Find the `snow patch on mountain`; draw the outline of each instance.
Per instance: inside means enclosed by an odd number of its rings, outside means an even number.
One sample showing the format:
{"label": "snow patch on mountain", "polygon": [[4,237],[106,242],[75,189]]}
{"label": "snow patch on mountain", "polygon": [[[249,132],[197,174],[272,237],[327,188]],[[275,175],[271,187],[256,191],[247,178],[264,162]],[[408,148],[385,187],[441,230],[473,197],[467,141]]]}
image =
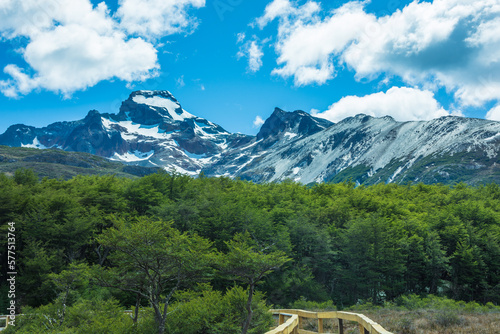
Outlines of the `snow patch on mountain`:
{"label": "snow patch on mountain", "polygon": [[[142,95],[137,95],[133,97],[133,101],[139,104],[144,104],[153,107],[161,108],[165,108],[168,112],[172,119],[176,121],[183,121],[189,118],[194,118],[196,117],[181,108],[179,103],[171,100],[171,99],[159,96],[154,96],[150,97]],[[180,113],[177,112],[180,111]]]}
{"label": "snow patch on mountain", "polygon": [[166,139],[170,139],[171,136],[164,131],[159,128],[159,125],[155,125],[151,126],[135,123],[131,121],[115,121],[102,117],[101,118],[103,125],[106,129],[111,130],[116,126],[125,129],[125,132],[120,133],[125,140],[130,140],[135,139],[139,136],[165,140]]}
{"label": "snow patch on mountain", "polygon": [[116,153],[110,158],[109,159],[111,160],[127,162],[133,162],[146,161],[150,159],[155,153],[154,149],[148,152],[141,152],[137,150],[133,152],[125,152],[127,153],[121,155],[117,153]]}
{"label": "snow patch on mountain", "polygon": [[[32,148],[42,149],[46,149],[49,148],[39,142],[38,137],[35,137],[32,143],[30,144],[21,144],[21,147]],[[19,132],[19,129],[18,130]]]}

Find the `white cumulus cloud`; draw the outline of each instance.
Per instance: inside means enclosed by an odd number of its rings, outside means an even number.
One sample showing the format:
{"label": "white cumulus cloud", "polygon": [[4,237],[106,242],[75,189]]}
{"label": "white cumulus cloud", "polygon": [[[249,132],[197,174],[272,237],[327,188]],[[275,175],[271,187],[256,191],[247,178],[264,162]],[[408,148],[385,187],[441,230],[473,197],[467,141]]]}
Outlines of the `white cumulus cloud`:
{"label": "white cumulus cloud", "polygon": [[480,106],[489,101],[500,99],[500,2],[496,0],[435,0],[431,2],[415,1],[389,15],[378,17],[366,11],[365,7],[368,1],[351,1],[330,12],[321,11],[319,2],[308,1],[302,6],[287,0],[275,0],[267,6],[263,15],[255,20],[261,29],[274,19],[279,21],[275,47],[277,55],[277,66],[273,73],[285,78],[292,77],[296,85],[323,84],[335,77],[337,69],[351,69],[358,80],[372,80],[395,76],[412,86],[433,90],[443,87],[454,94],[461,106]]}
{"label": "white cumulus cloud", "polygon": [[[26,65],[6,64],[3,69],[5,76],[0,79],[0,90],[5,96],[16,97],[28,94],[34,90],[43,89],[62,94],[67,97],[76,91],[84,90],[95,85],[101,81],[119,79],[127,82],[142,81],[158,75],[159,66],[157,54],[159,45],[154,45],[154,40],[162,34],[176,33],[190,28],[190,20],[184,10],[189,6],[201,6],[204,1],[192,1],[176,0],[164,1],[172,6],[170,8],[161,7],[153,12],[157,15],[174,8],[173,13],[185,17],[178,22],[165,19],[162,26],[153,16],[149,17],[137,13],[141,20],[145,31],[134,31],[132,23],[127,18],[127,13],[133,0],[121,0],[117,14],[113,16],[104,2],[95,6],[88,0],[26,0],[21,2],[13,0],[1,0],[0,5],[0,36],[5,40],[25,41],[17,50],[24,60]],[[136,0],[136,4],[142,3],[144,9],[153,4],[146,0]]]}
{"label": "white cumulus cloud", "polygon": [[254,127],[258,128],[258,127],[262,126],[265,122],[262,118],[261,116],[256,116],[256,117],[253,123]]}
{"label": "white cumulus cloud", "polygon": [[197,26],[197,20],[193,17],[189,16],[187,12],[191,8],[200,8],[205,6],[205,0],[120,0],[117,15],[120,20],[121,26],[124,27],[129,34],[135,34],[150,39],[187,31],[189,32]]}
{"label": "white cumulus cloud", "polygon": [[328,110],[321,113],[313,113],[314,116],[324,118],[334,122],[338,122],[346,118],[360,114],[364,114],[376,117],[390,116],[399,121],[406,121],[429,120],[440,117],[450,115],[435,99],[433,93],[429,91],[423,91],[418,89],[405,87],[394,87],[385,92],[381,92],[361,97],[355,96],[347,96],[330,106]]}
{"label": "white cumulus cloud", "polygon": [[[263,64],[262,57],[264,56],[263,47],[261,43],[256,40],[251,40],[253,41],[248,41],[243,44],[240,48],[239,52],[237,54],[238,59],[242,58],[246,58],[248,61],[248,71],[254,73],[260,70]],[[240,43],[240,39],[238,36],[238,40]],[[264,41],[265,44],[268,41]]]}
{"label": "white cumulus cloud", "polygon": [[500,105],[497,105],[488,112],[485,118],[489,120],[500,121]]}

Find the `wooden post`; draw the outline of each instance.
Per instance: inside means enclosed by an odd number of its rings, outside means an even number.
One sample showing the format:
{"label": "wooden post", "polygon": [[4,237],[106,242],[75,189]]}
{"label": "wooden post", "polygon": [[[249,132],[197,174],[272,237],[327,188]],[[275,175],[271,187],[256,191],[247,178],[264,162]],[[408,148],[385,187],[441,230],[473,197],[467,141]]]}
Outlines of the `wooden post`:
{"label": "wooden post", "polygon": [[323,320],[322,318],[318,318],[318,333],[324,333],[323,328]]}
{"label": "wooden post", "polygon": [[360,334],[365,334],[365,329],[363,325],[361,324],[359,324],[359,330]]}
{"label": "wooden post", "polygon": [[344,334],[343,321],[343,319],[338,319],[339,330],[339,334]]}
{"label": "wooden post", "polygon": [[303,319],[300,315],[298,318],[298,327],[299,329],[303,329]]}
{"label": "wooden post", "polygon": [[279,325],[283,324],[285,321],[285,316],[283,314],[279,314]]}

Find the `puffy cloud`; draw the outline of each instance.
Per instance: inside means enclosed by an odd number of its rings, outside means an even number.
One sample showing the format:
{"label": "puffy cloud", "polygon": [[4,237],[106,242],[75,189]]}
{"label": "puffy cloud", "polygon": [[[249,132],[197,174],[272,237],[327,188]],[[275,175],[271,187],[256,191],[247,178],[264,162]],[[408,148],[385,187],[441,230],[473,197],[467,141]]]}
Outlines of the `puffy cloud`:
{"label": "puffy cloud", "polygon": [[385,93],[381,92],[361,97],[355,96],[346,96],[336,103],[330,106],[328,110],[322,113],[313,113],[314,116],[324,118],[334,122],[339,122],[345,118],[359,114],[364,114],[376,117],[390,116],[399,121],[407,121],[428,120],[445,116],[450,115],[450,113],[443,109],[434,98],[434,94],[429,91],[423,91],[418,89],[405,87],[393,87]]}
{"label": "puffy cloud", "polygon": [[[251,40],[253,41],[248,41],[241,46],[239,51],[237,54],[238,59],[243,58],[248,58],[248,71],[256,73],[255,72],[259,71],[263,64],[262,58],[264,55],[261,44],[256,40]],[[242,40],[240,42],[240,37],[237,38],[240,43]],[[262,42],[267,44],[267,41]]]}
{"label": "puffy cloud", "polygon": [[256,117],[253,123],[254,127],[258,128],[258,127],[262,126],[265,122],[262,118],[261,116],[256,116]]}
{"label": "puffy cloud", "polygon": [[500,121],[500,105],[497,105],[488,112],[485,118],[489,120]]}
{"label": "puffy cloud", "polygon": [[239,33],[237,35],[237,43],[242,43],[246,38],[246,34],[243,32]]}
{"label": "puffy cloud", "polygon": [[262,29],[266,25],[278,17],[284,16],[290,14],[295,9],[289,0],[274,0],[266,6],[264,15],[256,20],[257,25]]}
{"label": "puffy cloud", "polygon": [[322,84],[334,78],[337,69],[346,67],[354,71],[356,78],[373,80],[382,76],[397,76],[410,85],[433,90],[443,87],[454,94],[462,106],[479,106],[488,101],[500,99],[500,4],[498,0],[435,0],[431,2],[414,1],[404,8],[386,16],[378,17],[365,11],[366,1],[351,1],[328,13],[320,12],[318,3],[310,1],[301,6],[286,0],[274,0],[256,21],[262,28],[275,18],[279,20],[276,47],[278,67],[272,72],[285,78],[293,76],[295,85]]}
{"label": "puffy cloud", "polygon": [[[27,94],[36,89],[44,89],[62,94],[67,97],[76,91],[91,87],[104,80],[120,79],[127,82],[142,81],[157,75],[159,67],[157,53],[157,47],[152,41],[161,34],[178,32],[189,26],[181,22],[190,21],[185,17],[177,23],[165,20],[163,29],[157,27],[158,22],[153,23],[155,18],[142,16],[143,26],[157,28],[147,28],[152,35],[140,37],[128,35],[129,31],[124,15],[120,16],[121,21],[111,14],[104,1],[94,7],[89,0],[27,0],[20,2],[12,0],[2,0],[0,4],[0,35],[7,40],[15,39],[25,41],[25,45],[17,50],[28,64],[24,68],[11,64],[6,65],[3,70],[9,77],[0,81],[0,90],[5,96],[14,97]],[[165,1],[176,8],[185,8],[190,1],[179,0]],[[181,16],[186,15],[185,11],[180,10],[172,12]],[[144,7],[153,5],[143,0]],[[130,1],[124,0],[119,3],[125,5]],[[201,5],[202,1],[193,1],[197,5]]]}
{"label": "puffy cloud", "polygon": [[285,77],[294,77],[294,81],[297,86],[312,84],[322,84],[335,77],[335,65],[332,57],[340,54],[352,40],[358,37],[367,23],[367,16],[364,11],[362,3],[350,3],[336,10],[331,17],[322,21],[315,17],[320,6],[310,1],[282,19],[276,45],[276,50],[279,56],[277,62],[281,67],[275,69],[272,73]]}
{"label": "puffy cloud", "polygon": [[197,25],[197,20],[186,13],[191,8],[200,8],[205,6],[205,0],[120,0],[117,16],[120,20],[121,26],[130,34],[136,34],[148,39],[160,37],[186,31],[191,32]]}

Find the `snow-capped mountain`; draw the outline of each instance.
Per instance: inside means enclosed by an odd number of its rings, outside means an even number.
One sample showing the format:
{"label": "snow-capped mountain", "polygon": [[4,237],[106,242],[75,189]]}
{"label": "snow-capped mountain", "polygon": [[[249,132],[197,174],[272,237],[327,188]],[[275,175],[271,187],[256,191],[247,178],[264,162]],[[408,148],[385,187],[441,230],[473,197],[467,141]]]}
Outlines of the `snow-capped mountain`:
{"label": "snow-capped mountain", "polygon": [[55,123],[40,129],[23,125],[12,125],[0,138],[1,145],[42,148],[59,148],[64,150],[91,153],[121,162],[143,166],[160,166],[168,170],[186,174],[197,175],[203,167],[219,157],[223,151],[251,140],[250,136],[229,133],[219,126],[205,119],[193,115],[184,110],[169,91],[138,91],[132,93],[128,99],[122,103],[119,114],[101,114],[95,110],[90,111],[84,119],[79,121]]}
{"label": "snow-capped mountain", "polygon": [[270,182],[290,179],[304,183],[352,180],[362,183],[423,181],[427,183],[464,181],[472,183],[500,181],[500,122],[458,117],[446,117],[424,122],[398,122],[390,117],[376,118],[364,115],[348,118],[335,124],[323,119],[314,117],[302,111],[286,112],[277,107],[256,136],[229,133],[217,124],[188,113],[168,91],[136,91],[122,104],[118,114],[102,114],[93,110],[81,121],[55,123],[41,129],[23,125],[12,125],[0,138],[0,145],[23,147],[52,148],[91,153],[128,164],[144,166],[158,166],[170,171],[193,175],[203,172],[208,176],[220,176],[237,177],[258,182]]}
{"label": "snow-capped mountain", "polygon": [[444,117],[430,121],[414,122],[398,122],[389,116],[378,118],[362,115],[346,119],[323,130],[304,137],[293,138],[289,143],[264,152],[256,159],[237,172],[234,176],[257,181],[281,181],[285,179],[292,179],[306,184],[315,182],[342,181],[349,179],[362,183],[422,181],[428,183],[441,182],[470,181],[475,183],[488,180],[500,180],[500,122],[458,117]]}
{"label": "snow-capped mountain", "polygon": [[260,161],[264,158],[283,148],[291,149],[297,140],[305,138],[322,131],[334,124],[324,119],[314,117],[302,111],[286,112],[278,108],[276,108],[272,115],[265,121],[258,134],[245,144],[226,151],[222,155],[218,160],[204,169],[205,175],[222,175],[231,177],[235,177],[247,178],[253,181],[269,181],[265,173],[261,175],[251,175],[252,168],[260,165]]}

